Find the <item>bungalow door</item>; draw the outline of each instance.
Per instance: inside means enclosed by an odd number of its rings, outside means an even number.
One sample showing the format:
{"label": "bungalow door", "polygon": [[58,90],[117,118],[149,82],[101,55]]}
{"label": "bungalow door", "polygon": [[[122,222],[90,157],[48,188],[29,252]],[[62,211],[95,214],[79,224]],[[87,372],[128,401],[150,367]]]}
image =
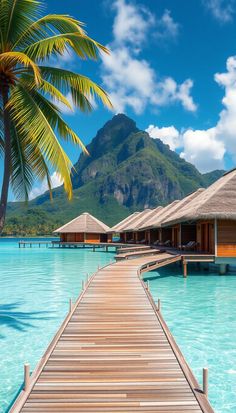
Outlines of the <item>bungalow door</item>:
{"label": "bungalow door", "polygon": [[179,243],[179,227],[174,227],[173,230],[173,239],[172,237],[173,245],[176,249],[177,248]]}
{"label": "bungalow door", "polygon": [[201,248],[202,252],[213,254],[214,252],[214,225],[211,223],[202,223],[201,226]]}

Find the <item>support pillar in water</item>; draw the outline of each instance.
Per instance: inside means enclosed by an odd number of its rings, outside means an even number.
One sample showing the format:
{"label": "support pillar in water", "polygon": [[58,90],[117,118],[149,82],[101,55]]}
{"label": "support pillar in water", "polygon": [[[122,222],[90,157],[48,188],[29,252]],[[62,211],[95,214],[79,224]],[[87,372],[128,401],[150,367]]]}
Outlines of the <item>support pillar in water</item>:
{"label": "support pillar in water", "polygon": [[225,275],[227,272],[227,264],[219,264],[219,274],[221,275]]}
{"label": "support pillar in water", "polygon": [[187,276],[187,262],[185,261],[183,261],[183,275],[185,279]]}

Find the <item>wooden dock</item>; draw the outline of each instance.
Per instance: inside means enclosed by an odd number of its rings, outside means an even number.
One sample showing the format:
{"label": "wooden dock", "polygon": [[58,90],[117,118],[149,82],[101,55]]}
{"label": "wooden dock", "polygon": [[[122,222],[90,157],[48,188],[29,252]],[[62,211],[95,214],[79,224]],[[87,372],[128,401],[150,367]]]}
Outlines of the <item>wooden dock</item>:
{"label": "wooden dock", "polygon": [[181,257],[163,253],[159,258],[149,257],[121,261],[107,266],[97,271],[90,279],[53,340],[30,379],[26,381],[26,389],[21,392],[9,413],[72,413],[76,412],[85,413],[141,412],[172,413],[214,413],[175,342],[149,292],[141,277],[141,273],[182,258]]}
{"label": "wooden dock", "polygon": [[131,247],[126,245],[127,246],[119,247],[117,250],[117,254],[122,254],[128,252],[140,251],[144,251],[148,249],[150,249],[150,246],[148,245],[144,245],[146,246],[142,245],[143,246],[139,245],[136,245],[132,247],[131,245]]}
{"label": "wooden dock", "polygon": [[145,256],[155,255],[160,254],[160,250],[152,248],[148,248],[144,250],[135,250],[135,249],[131,251],[117,254],[115,257],[116,260],[131,259],[132,259]]}
{"label": "wooden dock", "polygon": [[34,241],[26,240],[28,241],[22,240],[21,239],[18,243],[19,248],[24,247],[22,248],[28,247],[32,248],[34,246],[38,246],[40,249],[41,245],[45,245],[47,247],[52,244],[52,241],[46,240],[39,241]]}
{"label": "wooden dock", "polygon": [[22,248],[28,247],[32,248],[32,246],[36,246],[41,247],[39,246],[44,245],[48,247],[69,248],[91,248],[95,251],[96,249],[100,249],[104,248],[107,252],[110,248],[115,249],[119,249],[123,247],[127,246],[127,244],[115,242],[98,242],[100,243],[94,242],[64,242],[57,240],[59,241],[30,241],[21,240],[18,242],[19,248],[24,247]]}

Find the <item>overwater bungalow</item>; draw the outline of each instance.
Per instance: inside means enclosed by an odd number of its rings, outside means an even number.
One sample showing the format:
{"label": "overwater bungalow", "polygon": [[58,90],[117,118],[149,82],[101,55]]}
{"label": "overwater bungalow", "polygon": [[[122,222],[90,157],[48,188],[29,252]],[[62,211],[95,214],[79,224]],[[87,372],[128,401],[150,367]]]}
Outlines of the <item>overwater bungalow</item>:
{"label": "overwater bungalow", "polygon": [[218,180],[202,192],[179,210],[172,214],[161,223],[164,228],[171,228],[175,230],[177,234],[177,243],[181,245],[185,244],[190,241],[195,241],[197,245],[197,251],[215,255],[215,263],[220,264],[236,264],[236,168],[224,174],[219,180]]}
{"label": "overwater bungalow", "polygon": [[150,243],[157,243],[175,247],[178,247],[179,243],[179,228],[175,226],[164,226],[162,225],[166,220],[185,206],[186,206],[201,193],[205,190],[201,188],[196,191],[190,194],[181,200],[174,201],[161,210],[149,220],[142,225],[140,231],[144,230],[149,231],[149,235]]}
{"label": "overwater bungalow", "polygon": [[124,233],[122,233],[123,228],[124,228],[136,217],[141,213],[139,212],[134,212],[118,223],[110,229],[110,233],[113,234],[119,234],[120,236],[120,242],[126,242],[126,237]]}
{"label": "overwater bungalow", "polygon": [[135,243],[148,244],[150,244],[149,231],[144,230],[146,229],[141,229],[142,225],[163,209],[164,208],[160,206],[154,209],[146,209],[136,217],[136,219],[128,225],[127,224],[123,230],[123,233],[126,234],[126,239],[128,234],[133,239]]}
{"label": "overwater bungalow", "polygon": [[109,227],[101,221],[96,218],[89,213],[85,212],[71,221],[59,228],[53,232],[60,235],[60,242],[72,242],[95,243],[103,243],[112,241],[112,234]]}

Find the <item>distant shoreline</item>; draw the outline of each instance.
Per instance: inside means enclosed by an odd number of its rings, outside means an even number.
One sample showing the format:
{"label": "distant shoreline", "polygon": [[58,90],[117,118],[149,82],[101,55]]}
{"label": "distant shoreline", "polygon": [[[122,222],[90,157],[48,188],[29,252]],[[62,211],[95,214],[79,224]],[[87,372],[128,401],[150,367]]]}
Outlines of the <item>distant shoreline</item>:
{"label": "distant shoreline", "polygon": [[5,235],[4,236],[0,236],[0,240],[3,239],[7,239],[12,238],[10,239],[19,238],[59,238],[59,237],[52,235],[17,235],[11,236],[13,235],[9,236]]}

